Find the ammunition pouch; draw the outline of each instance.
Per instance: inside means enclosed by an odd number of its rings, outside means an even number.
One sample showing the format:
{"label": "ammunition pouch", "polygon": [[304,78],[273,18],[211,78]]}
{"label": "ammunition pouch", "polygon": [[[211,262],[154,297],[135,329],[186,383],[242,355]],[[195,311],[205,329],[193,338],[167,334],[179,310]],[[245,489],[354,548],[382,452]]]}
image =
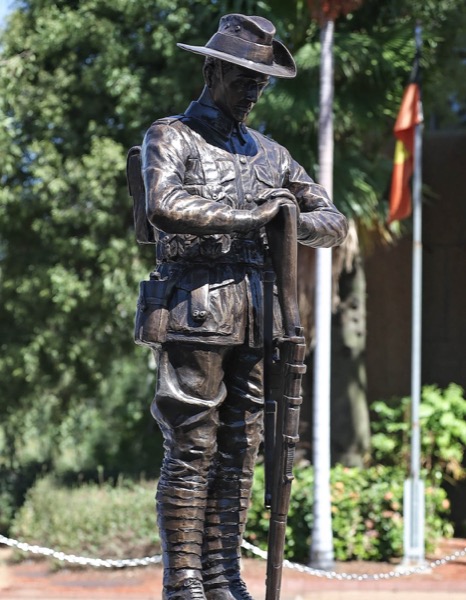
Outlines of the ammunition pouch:
{"label": "ammunition pouch", "polygon": [[158,272],[152,272],[149,280],[140,281],[140,289],[135,318],[135,326],[134,337],[135,343],[141,345],[152,346],[166,341],[167,334],[168,314],[168,303],[173,286],[173,281],[168,278],[162,278]]}

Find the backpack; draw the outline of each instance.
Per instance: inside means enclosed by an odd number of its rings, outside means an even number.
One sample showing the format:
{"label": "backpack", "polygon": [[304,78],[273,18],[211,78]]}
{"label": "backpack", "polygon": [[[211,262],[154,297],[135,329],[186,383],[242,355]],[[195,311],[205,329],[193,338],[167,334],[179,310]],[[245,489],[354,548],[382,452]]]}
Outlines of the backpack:
{"label": "backpack", "polygon": [[136,239],[139,244],[156,244],[158,237],[155,227],[151,224],[147,218],[145,199],[145,191],[144,182],[142,177],[141,146],[133,146],[129,151],[127,157],[127,164],[126,171],[129,195],[133,198],[133,215]]}

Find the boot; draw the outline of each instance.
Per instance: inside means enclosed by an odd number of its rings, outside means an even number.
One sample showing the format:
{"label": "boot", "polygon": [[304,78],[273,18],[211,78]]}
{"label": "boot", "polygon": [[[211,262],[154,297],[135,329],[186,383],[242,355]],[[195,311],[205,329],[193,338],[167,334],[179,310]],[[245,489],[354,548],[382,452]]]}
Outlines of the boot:
{"label": "boot", "polygon": [[[156,495],[157,519],[163,555],[163,600],[206,600],[202,585],[202,550],[204,530],[204,522],[208,490],[208,474],[216,448],[215,437],[218,418],[215,411],[192,409],[190,414],[189,407],[183,407],[173,399],[160,393],[156,405],[151,408],[163,432],[165,453]],[[166,376],[165,386],[169,388],[170,378]],[[184,408],[184,414],[179,414],[180,408]],[[164,408],[163,414],[159,406]]]}
{"label": "boot", "polygon": [[230,577],[227,582],[220,583],[217,585],[210,583],[206,585],[205,596],[207,600],[254,600],[247,590],[245,582],[241,578],[239,572],[240,566],[238,561],[235,567],[235,572]]}
{"label": "boot", "polygon": [[[243,531],[246,522],[248,497],[241,499],[234,497],[224,498],[209,499],[205,519],[205,531],[203,551],[203,578],[205,593],[207,600],[253,600],[247,591],[245,585],[240,576],[240,549]],[[238,479],[234,487],[238,488],[240,483]],[[225,480],[224,486],[229,487]]]}
{"label": "boot", "polygon": [[207,600],[253,600],[240,576],[241,543],[246,522],[252,486],[253,472],[262,426],[262,414],[250,414],[247,423],[241,422],[241,418],[231,419],[233,426],[220,428],[218,436],[218,451],[209,474],[209,489],[205,517],[203,552],[202,556],[204,589]]}
{"label": "boot", "polygon": [[206,542],[204,559],[203,576],[205,595],[207,600],[253,600],[247,589],[245,584],[240,575],[240,556],[230,556],[224,551],[215,553],[208,549],[209,542]]}
{"label": "boot", "polygon": [[176,587],[164,587],[162,598],[162,600],[206,600],[203,587],[202,582],[199,578],[186,578]]}
{"label": "boot", "polygon": [[169,491],[160,481],[157,492],[157,504],[158,524],[163,554],[163,600],[206,600],[202,582],[202,565],[201,560],[206,491],[201,489],[188,489],[170,486]]}

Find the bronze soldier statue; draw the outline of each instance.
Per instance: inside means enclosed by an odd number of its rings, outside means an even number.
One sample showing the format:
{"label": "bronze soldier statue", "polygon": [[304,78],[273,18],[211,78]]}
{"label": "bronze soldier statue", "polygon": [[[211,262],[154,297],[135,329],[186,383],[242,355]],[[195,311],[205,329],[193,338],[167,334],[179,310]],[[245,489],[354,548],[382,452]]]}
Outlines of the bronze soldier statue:
{"label": "bronze soldier statue", "polygon": [[[335,208],[322,187],[314,182],[284,147],[245,125],[245,120],[272,76],[292,79],[297,72],[291,53],[276,38],[273,24],[263,17],[232,14],[221,17],[218,30],[204,47],[177,44],[180,48],[206,56],[204,67],[205,86],[199,99],[191,103],[184,113],[155,121],[146,133],[142,148],[142,168],[147,214],[157,246],[157,269],[152,279],[157,319],[144,343],[152,344],[157,360],[157,388],[151,410],[164,435],[164,457],[156,498],[164,565],[163,600],[252,600],[240,576],[240,551],[253,478],[253,470],[263,430],[263,309],[262,276],[268,262],[269,251],[265,227],[285,204],[296,207],[298,242],[315,247],[329,247],[342,243],[348,230],[344,216]],[[283,335],[279,305],[274,314],[274,336]]]}

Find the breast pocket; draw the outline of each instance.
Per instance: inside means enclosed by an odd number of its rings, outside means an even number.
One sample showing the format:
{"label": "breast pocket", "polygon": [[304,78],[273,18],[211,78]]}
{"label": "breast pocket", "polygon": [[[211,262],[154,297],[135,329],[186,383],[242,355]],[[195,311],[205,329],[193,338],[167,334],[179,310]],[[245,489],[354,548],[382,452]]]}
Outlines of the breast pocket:
{"label": "breast pocket", "polygon": [[224,184],[231,181],[235,180],[236,174],[233,162],[226,160],[216,160],[217,176],[219,184]]}
{"label": "breast pocket", "polygon": [[188,194],[193,195],[204,196],[205,184],[205,176],[203,167],[199,158],[188,158],[186,162],[183,183],[183,188]]}
{"label": "breast pocket", "polygon": [[207,197],[215,201],[235,207],[236,191],[235,182],[236,178],[236,174],[234,166],[232,162],[227,160],[216,160],[213,169],[207,173],[207,179],[205,188]]}
{"label": "breast pocket", "polygon": [[255,176],[260,188],[263,189],[264,187],[269,188],[274,188],[281,187],[278,182],[279,174],[275,171],[268,165],[264,164],[254,164],[254,170]]}
{"label": "breast pocket", "polygon": [[188,158],[185,167],[184,182],[183,182],[185,186],[196,185],[203,185],[205,182],[205,176],[203,168],[201,162],[199,158]]}

